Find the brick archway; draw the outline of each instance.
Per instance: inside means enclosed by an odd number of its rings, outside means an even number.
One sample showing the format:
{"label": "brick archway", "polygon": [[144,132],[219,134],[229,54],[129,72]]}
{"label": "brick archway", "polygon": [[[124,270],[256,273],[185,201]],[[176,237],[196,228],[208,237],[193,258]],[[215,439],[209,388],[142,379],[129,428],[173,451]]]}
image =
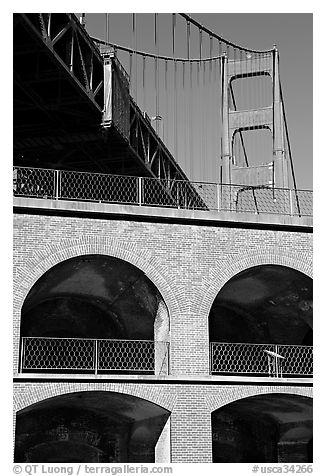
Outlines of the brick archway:
{"label": "brick archway", "polygon": [[14,282],[14,307],[20,310],[25,299],[28,293],[37,280],[46,272],[60,262],[83,255],[92,254],[100,254],[110,256],[121,259],[135,266],[145,273],[157,288],[161,294],[169,310],[170,314],[178,311],[178,303],[173,291],[173,287],[164,276],[158,264],[153,262],[153,257],[151,252],[140,249],[131,243],[99,237],[85,240],[66,240],[50,248],[34,254],[29,260],[26,260],[24,269],[18,269],[17,276]]}
{"label": "brick archway", "polygon": [[302,389],[298,392],[288,391],[275,391],[269,392],[260,392],[233,400],[214,410],[211,414],[211,422],[213,457],[213,463],[255,462],[260,463],[286,462],[305,463],[312,462],[312,453],[309,444],[312,437],[312,400],[309,395],[302,395]]}
{"label": "brick archway", "polygon": [[147,250],[142,250],[132,243],[127,243],[120,240],[109,239],[105,237],[94,237],[83,240],[65,240],[46,249],[34,253],[25,263],[24,268],[17,268],[17,274],[14,280],[14,312],[13,327],[14,337],[13,341],[14,355],[14,368],[16,372],[19,365],[19,351],[20,329],[21,310],[26,297],[30,290],[40,277],[56,265],[69,259],[84,255],[93,254],[109,256],[123,260],[133,265],[142,271],[147,277],[156,287],[160,293],[167,308],[170,319],[179,313],[179,306],[177,298],[173,290],[174,283],[168,282],[160,268],[153,258],[152,253]]}
{"label": "brick archway", "polygon": [[14,411],[15,413],[32,405],[47,399],[66,394],[79,392],[102,391],[119,393],[134,396],[151,402],[162,407],[171,412],[173,409],[177,400],[177,395],[170,392],[162,392],[158,386],[145,386],[140,384],[128,383],[116,383],[112,382],[108,383],[96,382],[87,383],[77,382],[64,382],[59,386],[55,382],[46,384],[31,384],[30,392],[26,387],[27,393],[15,396],[14,405]]}
{"label": "brick archway", "polygon": [[[40,385],[33,396],[34,402],[17,410],[15,416],[16,423],[15,462],[50,462],[59,460],[63,462],[87,461],[92,462],[126,462],[130,461],[155,462],[157,451],[170,449],[161,443],[160,436],[172,412],[155,399],[159,396],[131,384],[128,389],[118,384],[72,385],[66,384],[64,389],[49,388],[52,384],[48,386]],[[62,438],[63,433],[66,437]]]}
{"label": "brick archway", "polygon": [[205,317],[208,323],[208,317],[213,303],[216,297],[225,284],[233,277],[242,271],[244,271],[252,267],[263,265],[276,265],[291,268],[300,272],[312,278],[312,263],[303,257],[297,256],[292,256],[289,254],[282,254],[280,251],[273,253],[257,250],[257,253],[249,253],[238,260],[234,260],[219,264],[209,275],[209,283],[206,292],[198,306],[198,314]]}
{"label": "brick archway", "polygon": [[229,404],[249,397],[261,395],[271,395],[277,393],[308,397],[312,399],[313,397],[313,391],[312,387],[297,387],[275,386],[252,386],[240,386],[228,387],[226,391],[216,392],[212,392],[206,396],[207,406],[208,410],[210,413]]}

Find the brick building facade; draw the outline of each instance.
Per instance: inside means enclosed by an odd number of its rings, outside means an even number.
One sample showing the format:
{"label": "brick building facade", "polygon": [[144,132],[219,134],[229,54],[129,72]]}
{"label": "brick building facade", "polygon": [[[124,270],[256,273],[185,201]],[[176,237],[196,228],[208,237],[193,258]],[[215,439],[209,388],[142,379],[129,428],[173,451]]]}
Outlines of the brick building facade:
{"label": "brick building facade", "polygon": [[[137,397],[160,406],[169,413],[168,419],[162,424],[155,448],[155,462],[212,462],[212,412],[232,402],[260,395],[281,395],[312,397],[312,380],[308,378],[284,378],[246,374],[217,375],[211,372],[209,325],[209,316],[214,300],[224,286],[235,276],[251,268],[271,265],[295,270],[310,278],[312,274],[312,238],[310,225],[299,218],[279,221],[273,217],[247,217],[235,222],[232,214],[141,208],[127,206],[92,204],[80,204],[65,202],[55,205],[53,201],[15,198],[14,234],[14,414],[53,397],[78,392],[110,392]],[[25,373],[21,369],[21,322],[22,308],[28,294],[42,276],[57,265],[71,259],[94,255],[114,257],[129,263],[142,271],[158,290],[167,308],[169,324],[169,370],[163,375],[152,375],[115,373],[96,375],[41,371]]]}

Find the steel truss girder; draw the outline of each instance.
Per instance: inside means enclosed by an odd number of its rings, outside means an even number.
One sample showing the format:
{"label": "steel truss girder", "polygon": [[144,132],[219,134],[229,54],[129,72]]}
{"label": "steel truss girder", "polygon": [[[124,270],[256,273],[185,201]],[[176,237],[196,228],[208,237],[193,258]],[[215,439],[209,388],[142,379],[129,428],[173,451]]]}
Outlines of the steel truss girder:
{"label": "steel truss girder", "polygon": [[179,181],[187,181],[179,193],[179,199],[180,203],[187,203],[190,208],[192,203],[200,203],[204,210],[207,207],[182,170],[178,165],[147,119],[143,115],[137,105],[131,99],[130,104],[130,134],[129,139],[130,147],[139,160],[143,163],[152,177],[160,179],[167,193],[172,197],[175,195],[175,190],[178,186]]}
{"label": "steel truss girder", "polygon": [[146,120],[140,110],[135,103],[131,100],[130,106],[130,134],[129,139],[131,147],[154,177],[166,180],[188,180],[185,174],[175,161],[173,157],[154,130],[148,120]]}
{"label": "steel truss girder", "polygon": [[28,14],[20,14],[22,19],[29,28],[52,54],[56,60],[66,72],[72,77],[75,82],[83,91],[98,110],[102,112],[103,104],[103,61],[99,52],[78,20],[73,14],[30,13]]}

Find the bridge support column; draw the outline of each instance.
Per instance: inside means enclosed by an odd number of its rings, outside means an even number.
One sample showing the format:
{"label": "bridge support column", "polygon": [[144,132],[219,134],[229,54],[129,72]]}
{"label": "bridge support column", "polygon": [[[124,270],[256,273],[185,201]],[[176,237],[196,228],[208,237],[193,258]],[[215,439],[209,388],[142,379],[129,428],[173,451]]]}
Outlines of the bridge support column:
{"label": "bridge support column", "polygon": [[232,198],[231,187],[227,187],[232,181],[232,159],[230,145],[229,111],[229,97],[228,74],[228,59],[225,54],[221,59],[221,77],[222,99],[222,141],[221,174],[220,178],[222,187],[221,188],[221,198],[220,200],[222,209],[228,210],[232,209]]}
{"label": "bridge support column", "polygon": [[288,170],[285,153],[284,128],[282,106],[280,91],[279,68],[279,55],[278,50],[274,47],[273,58],[273,135],[273,150],[274,172],[274,184],[275,188],[282,188],[286,189],[289,188]]}
{"label": "bridge support column", "polygon": [[110,55],[104,59],[104,108],[103,112],[102,121],[104,126],[110,126],[113,120],[112,113],[112,59]]}
{"label": "bridge support column", "polygon": [[229,184],[231,181],[231,154],[230,149],[229,126],[229,111],[228,88],[228,74],[227,65],[228,59],[225,55],[221,59],[221,76],[222,98],[222,153],[221,176],[221,180],[222,184]]}

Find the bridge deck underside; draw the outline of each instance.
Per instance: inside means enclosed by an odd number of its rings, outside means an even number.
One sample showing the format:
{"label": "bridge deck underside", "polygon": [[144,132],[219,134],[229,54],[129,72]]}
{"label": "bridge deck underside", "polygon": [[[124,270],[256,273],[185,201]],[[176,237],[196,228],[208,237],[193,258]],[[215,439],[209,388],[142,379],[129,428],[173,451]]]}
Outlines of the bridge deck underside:
{"label": "bridge deck underside", "polygon": [[[65,44],[57,48],[57,41],[47,33],[45,35],[38,23],[38,14],[14,14],[14,88],[13,92],[14,102],[14,161],[15,165],[99,172],[127,175],[153,175],[146,164],[139,158],[126,139],[113,126],[105,129],[101,126],[103,105],[103,63],[95,46],[84,41],[85,33],[73,15],[69,14],[61,14],[61,31],[55,33],[64,37]],[[92,82],[97,81],[96,91],[91,91],[87,79],[84,85],[77,74],[88,61],[81,56],[89,57],[92,46]],[[62,61],[71,51],[72,36],[78,38],[79,56],[73,58],[75,64],[71,65],[68,60]],[[68,35],[70,29],[73,33]]]}

